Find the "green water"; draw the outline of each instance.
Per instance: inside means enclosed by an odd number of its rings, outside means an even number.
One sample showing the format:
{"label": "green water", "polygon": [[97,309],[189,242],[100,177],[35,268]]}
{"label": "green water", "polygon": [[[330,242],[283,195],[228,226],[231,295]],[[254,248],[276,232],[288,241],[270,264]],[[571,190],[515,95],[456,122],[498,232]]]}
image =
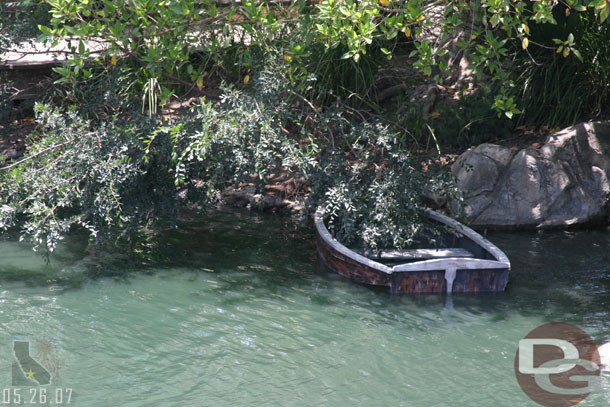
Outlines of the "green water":
{"label": "green water", "polygon": [[[0,325],[0,389],[11,389],[11,348],[14,337],[48,338],[61,359],[61,371],[53,388],[73,389],[71,405],[84,406],[491,406],[534,406],[519,388],[513,374],[513,361],[518,341],[538,324],[559,320],[579,325],[599,343],[610,341],[610,230],[529,234],[495,234],[488,237],[505,251],[514,265],[506,294],[467,296],[412,296],[394,297],[362,287],[324,269],[317,260],[312,231],[279,217],[220,211],[203,220],[182,223],[180,230],[169,231],[144,245],[139,260],[114,254],[86,253],[82,236],[68,239],[48,266],[25,245],[8,241],[0,242]],[[602,389],[584,401],[583,406],[608,406],[610,397],[607,374]]]}

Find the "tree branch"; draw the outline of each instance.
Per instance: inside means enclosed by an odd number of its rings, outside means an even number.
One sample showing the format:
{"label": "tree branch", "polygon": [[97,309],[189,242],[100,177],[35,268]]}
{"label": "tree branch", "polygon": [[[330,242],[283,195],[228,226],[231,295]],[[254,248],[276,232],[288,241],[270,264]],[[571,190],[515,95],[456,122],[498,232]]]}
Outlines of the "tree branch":
{"label": "tree branch", "polygon": [[44,153],[61,147],[69,144],[76,140],[74,138],[62,143],[46,148],[34,154],[24,158],[23,159],[16,162],[7,166],[0,168],[0,170],[7,170],[17,166]]}

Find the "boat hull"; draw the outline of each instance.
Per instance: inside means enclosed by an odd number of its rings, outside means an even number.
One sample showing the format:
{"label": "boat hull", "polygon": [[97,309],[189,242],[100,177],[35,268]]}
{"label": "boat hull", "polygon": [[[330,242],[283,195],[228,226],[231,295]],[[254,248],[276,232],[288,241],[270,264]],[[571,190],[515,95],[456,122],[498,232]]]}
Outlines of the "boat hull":
{"label": "boat hull", "polygon": [[317,243],[317,247],[320,258],[324,264],[337,273],[341,275],[349,278],[359,283],[386,289],[390,288],[392,284],[392,280],[391,274],[386,273],[363,264],[325,244],[324,239],[318,238]]}
{"label": "boat hull", "polygon": [[[508,281],[509,269],[493,269],[467,270],[457,270],[455,279],[452,288],[452,293],[468,293],[487,292],[504,291]],[[388,289],[393,293],[397,294],[410,293],[447,293],[447,283],[444,270],[431,271],[394,273],[391,287]]]}

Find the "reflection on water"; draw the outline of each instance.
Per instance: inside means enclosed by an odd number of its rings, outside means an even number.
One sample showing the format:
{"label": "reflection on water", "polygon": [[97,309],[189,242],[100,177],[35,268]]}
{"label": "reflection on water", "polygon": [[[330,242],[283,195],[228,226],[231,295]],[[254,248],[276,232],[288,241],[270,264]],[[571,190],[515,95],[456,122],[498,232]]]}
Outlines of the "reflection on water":
{"label": "reflection on water", "polygon": [[[290,405],[443,406],[532,406],[514,379],[513,362],[518,340],[539,324],[561,320],[581,326],[599,343],[609,341],[610,232],[592,231],[516,234],[500,233],[487,236],[506,252],[514,266],[506,293],[478,295],[454,295],[450,305],[444,296],[430,295],[394,297],[362,287],[328,271],[317,262],[312,230],[281,217],[235,212],[216,212],[201,220],[183,222],[178,229],[164,232],[161,236],[142,236],[133,255],[128,256],[119,250],[87,252],[81,236],[69,237],[49,265],[24,245],[8,241],[0,243],[0,346],[9,356],[11,339],[18,334],[51,338],[60,345],[63,359],[62,385],[74,389],[76,406]],[[606,373],[603,390],[585,399],[584,406],[608,406],[610,392]],[[3,379],[2,386],[9,387],[10,358],[3,358]]]}

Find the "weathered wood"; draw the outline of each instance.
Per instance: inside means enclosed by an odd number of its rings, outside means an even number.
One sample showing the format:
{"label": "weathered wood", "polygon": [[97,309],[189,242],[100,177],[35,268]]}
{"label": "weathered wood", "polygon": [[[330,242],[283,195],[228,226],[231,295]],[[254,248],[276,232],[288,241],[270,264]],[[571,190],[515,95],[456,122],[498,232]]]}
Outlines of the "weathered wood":
{"label": "weathered wood", "polygon": [[361,283],[389,290],[392,294],[415,293],[439,293],[503,291],[507,285],[510,263],[505,254],[490,242],[471,229],[450,218],[433,211],[426,212],[429,217],[452,228],[454,232],[462,236],[457,240],[469,249],[461,247],[442,249],[418,249],[406,251],[387,252],[387,256],[411,255],[421,257],[408,257],[404,262],[391,267],[352,251],[333,238],[327,230],[319,208],[315,216],[315,224],[318,235],[317,247],[321,258],[328,267],[340,274]]}
{"label": "weathered wood", "polygon": [[378,256],[369,256],[373,259],[393,261],[423,260],[445,258],[452,258],[456,257],[463,258],[471,258],[475,256],[468,250],[461,248],[440,248],[436,249],[416,249],[394,250],[385,250],[380,252]]}
{"label": "weathered wood", "polygon": [[[7,50],[0,55],[0,70],[9,70],[16,69],[20,70],[49,68],[62,65],[68,60],[69,56],[78,52],[71,48],[78,46],[79,42],[78,38],[70,40],[61,40],[54,46],[50,46],[53,44],[31,41],[25,42],[15,46],[16,48]],[[103,52],[110,48],[110,43],[102,39],[88,39],[83,42],[86,50],[90,53],[89,58],[96,58],[101,56]]]}
{"label": "weathered wood", "polygon": [[323,239],[318,238],[317,246],[320,257],[325,264],[331,269],[339,274],[349,278],[360,283],[381,288],[388,289],[391,284],[391,274],[383,271],[379,269],[357,261],[331,246],[327,245]]}

